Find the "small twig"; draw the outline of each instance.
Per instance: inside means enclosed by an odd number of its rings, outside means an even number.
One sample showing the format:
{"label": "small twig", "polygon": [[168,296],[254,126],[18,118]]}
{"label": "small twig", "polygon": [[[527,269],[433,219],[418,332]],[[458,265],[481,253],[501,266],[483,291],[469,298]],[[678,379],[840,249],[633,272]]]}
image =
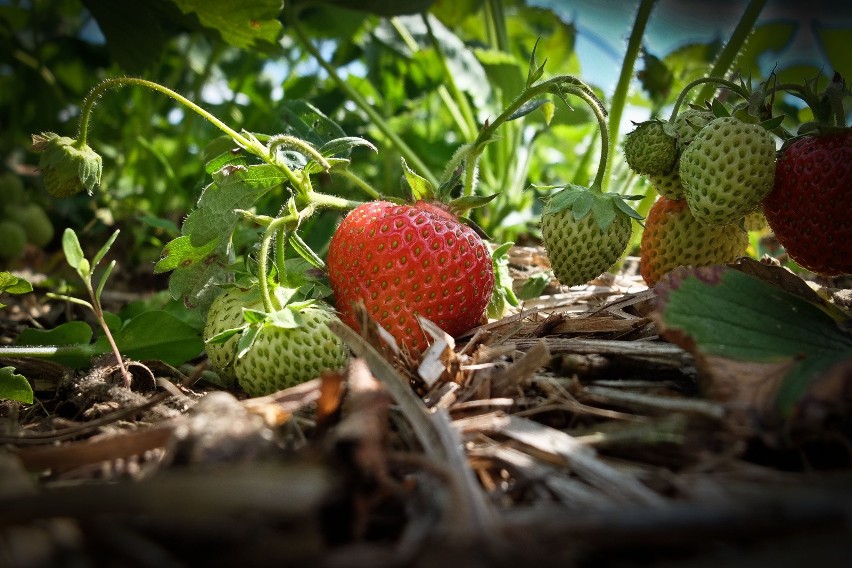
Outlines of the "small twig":
{"label": "small twig", "polygon": [[683,412],[702,415],[717,419],[723,418],[727,413],[725,407],[705,400],[664,397],[626,391],[614,388],[597,386],[589,386],[584,388],[583,392],[598,401],[623,403],[634,407],[653,408],[661,410]]}

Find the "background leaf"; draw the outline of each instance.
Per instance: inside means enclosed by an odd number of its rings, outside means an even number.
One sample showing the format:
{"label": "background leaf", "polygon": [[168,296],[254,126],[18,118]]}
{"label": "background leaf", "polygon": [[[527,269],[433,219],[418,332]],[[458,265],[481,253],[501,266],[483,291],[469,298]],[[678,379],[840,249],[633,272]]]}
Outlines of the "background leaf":
{"label": "background leaf", "polygon": [[27,379],[22,375],[14,373],[15,368],[10,366],[0,368],[0,399],[12,400],[22,402],[26,404],[32,404],[33,400],[33,392],[32,387]]}

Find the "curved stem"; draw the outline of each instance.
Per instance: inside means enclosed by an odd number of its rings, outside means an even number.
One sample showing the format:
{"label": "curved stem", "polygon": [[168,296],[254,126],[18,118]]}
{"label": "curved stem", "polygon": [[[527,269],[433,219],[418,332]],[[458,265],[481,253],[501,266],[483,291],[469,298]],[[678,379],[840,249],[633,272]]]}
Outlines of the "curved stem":
{"label": "curved stem", "polygon": [[373,199],[378,200],[382,198],[381,194],[367,182],[348,169],[344,169],[335,173],[341,174],[352,182],[369,196]]}
{"label": "curved stem", "polygon": [[679,95],[673,106],[672,111],[669,118],[669,122],[674,122],[680,107],[687,97],[689,91],[695,87],[702,84],[713,83],[727,88],[744,99],[748,100],[749,94],[741,86],[734,82],[723,78],[710,76],[697,79],[686,85]]}
{"label": "curved stem", "polygon": [[[587,84],[572,76],[560,75],[537,84],[525,90],[493,121],[480,130],[479,136],[471,145],[465,158],[466,165],[466,173],[472,182],[472,175],[469,171],[486,145],[493,137],[497,128],[505,122],[528,101],[538,96],[549,93],[557,94],[566,104],[565,95],[572,94],[584,100],[592,109],[597,119],[602,135],[601,158],[595,180],[591,187],[601,192],[609,151],[608,144],[602,142],[608,140],[608,128],[604,107]],[[469,190],[467,177],[465,191]]]}
{"label": "curved stem", "polygon": [[200,106],[176,92],[157,83],[143,79],[131,77],[118,77],[105,80],[93,88],[84,99],[79,122],[77,141],[79,145],[86,145],[88,129],[92,111],[97,99],[110,89],[130,85],[142,86],[165,95],[175,100],[201,116],[229,136],[241,146],[261,157],[263,152],[257,153],[258,148],[247,138],[234,130]]}
{"label": "curved stem", "polygon": [[[755,23],[767,0],[751,0],[746,8],[730,38],[718,55],[713,67],[709,73],[708,77],[721,77],[725,75],[734,61],[750,35],[753,31]],[[698,93],[697,100],[701,101],[711,98],[713,94],[708,85]]]}
{"label": "curved stem", "polygon": [[[628,42],[627,48],[616,87],[610,105],[609,128],[609,134],[601,139],[602,145],[608,145],[610,154],[614,155],[618,139],[618,135],[636,60],[639,54],[644,33],[656,0],[642,0],[636,15]],[[612,164],[608,162],[602,181],[602,190],[607,187],[611,174]]]}

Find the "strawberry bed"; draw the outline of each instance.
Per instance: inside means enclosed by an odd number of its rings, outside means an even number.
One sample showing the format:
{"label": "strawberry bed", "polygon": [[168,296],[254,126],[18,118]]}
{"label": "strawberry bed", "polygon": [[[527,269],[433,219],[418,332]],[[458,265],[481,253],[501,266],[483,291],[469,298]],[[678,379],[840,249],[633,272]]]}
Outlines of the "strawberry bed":
{"label": "strawberry bed", "polygon": [[[825,383],[799,408],[803,416],[779,422],[764,408],[768,397],[760,380],[732,397],[720,396],[695,365],[715,365],[742,380],[759,372],[757,364],[742,367],[660,338],[658,289],[647,289],[629,258],[624,270],[569,289],[552,284],[522,307],[455,340],[435,329],[433,346],[421,358],[392,353],[369,326],[360,334],[345,326],[333,328],[357,356],[342,374],[327,372],[321,378],[262,397],[235,396],[205,382],[202,362],[177,369],[150,360],[129,364],[134,383],[126,389],[114,360],[103,359],[85,375],[56,364],[5,360],[35,378],[41,404],[15,417],[13,405],[4,405],[2,518],[0,533],[7,558],[39,558],[47,565],[265,565],[394,566],[543,564],[547,565],[703,565],[708,562],[832,562],[850,553],[849,511],[852,501],[848,375]],[[515,247],[509,264],[518,283],[548,267],[541,248]],[[840,304],[850,301],[842,278],[819,289]],[[24,318],[34,306],[19,303],[13,312]],[[759,273],[758,263],[743,261],[738,269]]]}

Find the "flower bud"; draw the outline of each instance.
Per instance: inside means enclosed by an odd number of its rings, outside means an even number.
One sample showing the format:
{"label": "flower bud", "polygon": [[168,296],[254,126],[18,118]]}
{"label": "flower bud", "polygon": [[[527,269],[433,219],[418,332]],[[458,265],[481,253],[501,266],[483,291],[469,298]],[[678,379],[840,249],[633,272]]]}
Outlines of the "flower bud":
{"label": "flower bud", "polygon": [[55,197],[69,197],[85,189],[90,195],[94,187],[100,184],[102,169],[102,157],[86,144],[79,144],[77,140],[67,137],[61,137],[53,132],[32,135],[33,145],[33,151],[41,154],[40,164],[46,188],[49,194]]}

